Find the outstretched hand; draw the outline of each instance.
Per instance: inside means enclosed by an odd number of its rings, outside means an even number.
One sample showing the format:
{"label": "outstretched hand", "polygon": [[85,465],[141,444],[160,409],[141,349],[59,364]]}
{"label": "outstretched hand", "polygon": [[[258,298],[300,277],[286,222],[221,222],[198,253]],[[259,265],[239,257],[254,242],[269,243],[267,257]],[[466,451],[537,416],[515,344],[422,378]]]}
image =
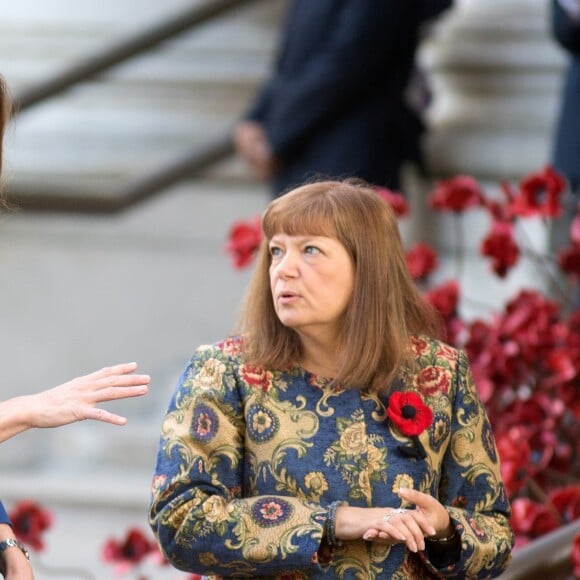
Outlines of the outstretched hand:
{"label": "outstretched hand", "polygon": [[254,173],[258,178],[263,180],[268,179],[272,176],[276,168],[276,163],[271,146],[264,128],[261,124],[253,121],[242,121],[235,127],[233,139],[236,152],[247,162]]}
{"label": "outstretched hand", "polygon": [[144,395],[148,392],[149,375],[133,374],[137,367],[137,363],[125,363],[102,369],[87,375],[79,377],[51,389],[33,395],[21,397],[21,402],[30,420],[29,427],[42,428],[55,427],[87,419],[100,421],[123,426],[127,422],[126,418],[95,406],[99,403]]}

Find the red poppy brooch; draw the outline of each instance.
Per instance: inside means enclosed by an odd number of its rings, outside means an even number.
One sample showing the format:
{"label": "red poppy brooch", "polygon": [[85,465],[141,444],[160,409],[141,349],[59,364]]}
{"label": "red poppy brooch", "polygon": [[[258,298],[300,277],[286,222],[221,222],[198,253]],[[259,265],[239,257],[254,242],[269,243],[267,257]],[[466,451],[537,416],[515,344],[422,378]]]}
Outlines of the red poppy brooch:
{"label": "red poppy brooch", "polygon": [[394,423],[401,433],[411,439],[411,446],[404,445],[399,448],[405,456],[420,459],[427,457],[425,451],[418,437],[418,435],[427,429],[433,423],[433,412],[423,401],[420,395],[414,392],[395,392],[390,395],[387,411],[387,414],[390,420]]}

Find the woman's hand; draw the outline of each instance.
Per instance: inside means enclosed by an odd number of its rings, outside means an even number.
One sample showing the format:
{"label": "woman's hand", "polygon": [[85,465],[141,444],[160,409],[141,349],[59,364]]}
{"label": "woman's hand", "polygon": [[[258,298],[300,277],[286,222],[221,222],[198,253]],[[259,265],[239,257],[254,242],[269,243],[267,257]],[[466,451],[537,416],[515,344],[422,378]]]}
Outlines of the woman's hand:
{"label": "woman's hand", "polygon": [[79,377],[61,385],[39,393],[21,398],[21,403],[27,411],[30,422],[30,427],[39,428],[55,427],[87,419],[100,421],[118,425],[126,424],[126,418],[97,407],[98,403],[132,397],[142,396],[148,392],[149,376],[133,374],[137,367],[137,363],[126,363],[104,368],[87,375]]}
{"label": "woman's hand", "polygon": [[59,386],[36,394],[17,397],[0,403],[0,443],[30,428],[43,428],[56,427],[87,419],[95,420],[123,426],[127,422],[126,418],[97,407],[97,403],[145,395],[148,390],[149,376],[133,374],[137,367],[137,363],[127,363],[101,369],[91,374],[76,378]]}
{"label": "woman's hand", "polygon": [[254,121],[242,121],[235,127],[233,140],[236,151],[249,165],[257,177],[261,179],[269,179],[275,171],[276,164],[272,150],[266,133],[263,125]]}
{"label": "woman's hand", "polygon": [[382,510],[382,516],[378,522],[374,521],[363,535],[364,540],[380,541],[388,543],[404,542],[411,551],[415,552],[425,549],[424,537],[438,538],[447,537],[453,533],[453,526],[446,508],[436,499],[429,495],[415,490],[401,489],[398,494],[406,503],[415,505],[415,509],[394,509],[386,508]]}

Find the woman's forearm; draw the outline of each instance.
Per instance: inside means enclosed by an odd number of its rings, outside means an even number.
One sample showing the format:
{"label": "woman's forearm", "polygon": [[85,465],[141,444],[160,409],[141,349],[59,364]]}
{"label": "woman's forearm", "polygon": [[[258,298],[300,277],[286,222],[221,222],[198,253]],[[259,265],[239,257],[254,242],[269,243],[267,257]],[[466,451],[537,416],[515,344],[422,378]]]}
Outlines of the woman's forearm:
{"label": "woman's forearm", "polygon": [[6,401],[0,402],[0,443],[32,427],[28,406],[26,402],[26,396],[12,398]]}

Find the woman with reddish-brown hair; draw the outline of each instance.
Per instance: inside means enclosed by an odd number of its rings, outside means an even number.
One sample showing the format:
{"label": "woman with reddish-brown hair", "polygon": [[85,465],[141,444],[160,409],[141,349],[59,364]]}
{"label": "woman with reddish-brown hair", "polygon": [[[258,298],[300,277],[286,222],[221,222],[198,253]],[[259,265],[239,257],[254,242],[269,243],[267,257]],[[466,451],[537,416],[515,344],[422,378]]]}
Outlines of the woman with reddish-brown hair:
{"label": "woman with reddish-brown hair", "polygon": [[471,376],[466,356],[437,339],[438,320],[417,289],[408,273],[394,211],[371,187],[351,182],[326,181],[304,185],[270,203],[261,219],[264,237],[236,336],[197,350],[182,375],[163,422],[149,518],[163,553],[179,569],[213,577],[398,579],[439,577],[484,578],[498,576],[509,563],[514,538],[508,522],[509,510],[491,428]]}
{"label": "woman with reddish-brown hair", "polygon": [[[137,367],[136,363],[127,363],[105,368],[85,376],[79,377],[61,385],[32,395],[25,395],[0,402],[0,443],[28,429],[56,427],[87,419],[96,420],[121,425],[126,424],[126,418],[97,407],[97,403],[144,395],[148,390],[149,376],[133,374]],[[33,580],[33,572],[28,560],[27,548],[16,539],[4,506],[0,503],[0,572],[6,580]],[[2,140],[11,113],[11,100],[6,82],[0,74],[0,171],[2,166]]]}

